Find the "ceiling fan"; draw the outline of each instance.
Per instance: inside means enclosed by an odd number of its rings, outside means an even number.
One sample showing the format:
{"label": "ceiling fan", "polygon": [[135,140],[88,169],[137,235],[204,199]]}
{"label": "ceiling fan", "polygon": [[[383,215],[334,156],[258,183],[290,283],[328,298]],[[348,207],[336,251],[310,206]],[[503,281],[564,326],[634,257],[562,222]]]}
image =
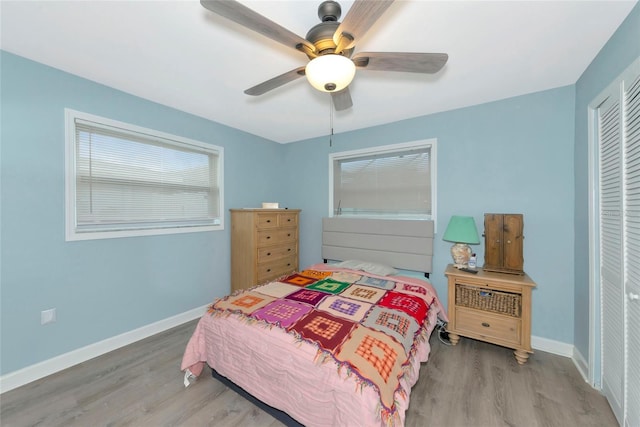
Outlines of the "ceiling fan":
{"label": "ceiling fan", "polygon": [[353,104],[349,90],[349,86],[355,74],[356,68],[364,70],[408,72],[432,74],[438,72],[448,60],[448,55],[443,53],[373,52],[360,52],[354,55],[355,44],[384,13],[395,0],[355,0],[342,22],[338,21],[341,15],[341,6],[335,1],[323,1],[318,8],[318,15],[322,22],[309,29],[305,39],[299,36],[235,0],[200,0],[203,7],[219,15],[305,54],[310,60],[306,66],[301,66],[245,90],[246,95],[259,96],[305,75],[311,85],[321,91],[330,93],[336,110],[344,110],[350,108]]}

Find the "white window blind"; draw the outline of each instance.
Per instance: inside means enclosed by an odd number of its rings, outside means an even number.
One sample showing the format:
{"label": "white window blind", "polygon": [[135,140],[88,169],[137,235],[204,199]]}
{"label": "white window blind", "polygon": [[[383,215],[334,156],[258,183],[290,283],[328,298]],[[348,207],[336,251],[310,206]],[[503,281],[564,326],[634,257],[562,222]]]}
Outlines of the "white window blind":
{"label": "white window blind", "polygon": [[221,149],[181,138],[106,120],[98,121],[74,115],[71,124],[73,128],[73,162],[74,166],[73,181],[73,233],[77,234],[116,231],[181,229],[217,226],[221,226],[221,185],[220,181]]}
{"label": "white window blind", "polygon": [[334,155],[332,164],[333,174],[333,215],[433,219],[433,159],[434,143],[424,143],[407,146],[387,146],[381,149],[374,149]]}

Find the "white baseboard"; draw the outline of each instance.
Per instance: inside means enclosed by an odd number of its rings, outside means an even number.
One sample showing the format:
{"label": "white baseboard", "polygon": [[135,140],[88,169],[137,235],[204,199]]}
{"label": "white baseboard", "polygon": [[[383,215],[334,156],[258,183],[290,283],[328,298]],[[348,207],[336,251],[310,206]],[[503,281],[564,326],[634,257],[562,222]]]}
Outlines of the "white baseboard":
{"label": "white baseboard", "polygon": [[543,351],[562,356],[571,358],[574,353],[574,345],[566,343],[536,336],[531,336],[531,342],[532,348]]}
{"label": "white baseboard", "polygon": [[143,339],[201,317],[206,311],[208,304],[133,330],[55,357],[4,375],[0,377],[0,393],[3,393],[91,359]]}
{"label": "white baseboard", "polygon": [[577,348],[574,348],[572,359],[574,364],[585,381],[591,385],[594,386],[589,379],[589,365],[587,361],[582,354]]}

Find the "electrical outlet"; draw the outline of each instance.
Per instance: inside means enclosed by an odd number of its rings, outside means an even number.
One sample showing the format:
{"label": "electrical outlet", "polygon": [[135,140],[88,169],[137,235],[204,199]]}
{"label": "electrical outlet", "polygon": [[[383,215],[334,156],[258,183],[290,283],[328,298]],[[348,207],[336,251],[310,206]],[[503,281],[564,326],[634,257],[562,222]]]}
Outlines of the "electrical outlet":
{"label": "electrical outlet", "polygon": [[52,323],[56,321],[56,310],[57,309],[54,308],[50,309],[41,311],[41,325],[46,325],[44,324]]}

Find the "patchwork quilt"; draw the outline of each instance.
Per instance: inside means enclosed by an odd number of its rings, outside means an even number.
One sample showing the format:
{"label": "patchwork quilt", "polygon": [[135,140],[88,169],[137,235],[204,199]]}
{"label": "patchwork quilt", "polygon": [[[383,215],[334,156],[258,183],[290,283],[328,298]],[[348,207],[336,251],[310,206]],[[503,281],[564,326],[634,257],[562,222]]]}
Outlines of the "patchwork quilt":
{"label": "patchwork quilt", "polygon": [[331,363],[355,376],[360,384],[371,386],[378,392],[380,416],[389,425],[396,412],[396,393],[403,390],[403,378],[411,370],[410,361],[418,343],[428,340],[428,335],[433,329],[433,316],[429,316],[430,310],[440,310],[441,305],[431,288],[395,280],[393,276],[379,277],[356,271],[323,271],[308,269],[281,278],[275,281],[233,294],[218,300],[209,307],[208,313],[213,316],[239,316],[245,323],[259,325],[270,329],[277,328],[294,337],[296,341],[311,343],[317,348],[316,363]]}

